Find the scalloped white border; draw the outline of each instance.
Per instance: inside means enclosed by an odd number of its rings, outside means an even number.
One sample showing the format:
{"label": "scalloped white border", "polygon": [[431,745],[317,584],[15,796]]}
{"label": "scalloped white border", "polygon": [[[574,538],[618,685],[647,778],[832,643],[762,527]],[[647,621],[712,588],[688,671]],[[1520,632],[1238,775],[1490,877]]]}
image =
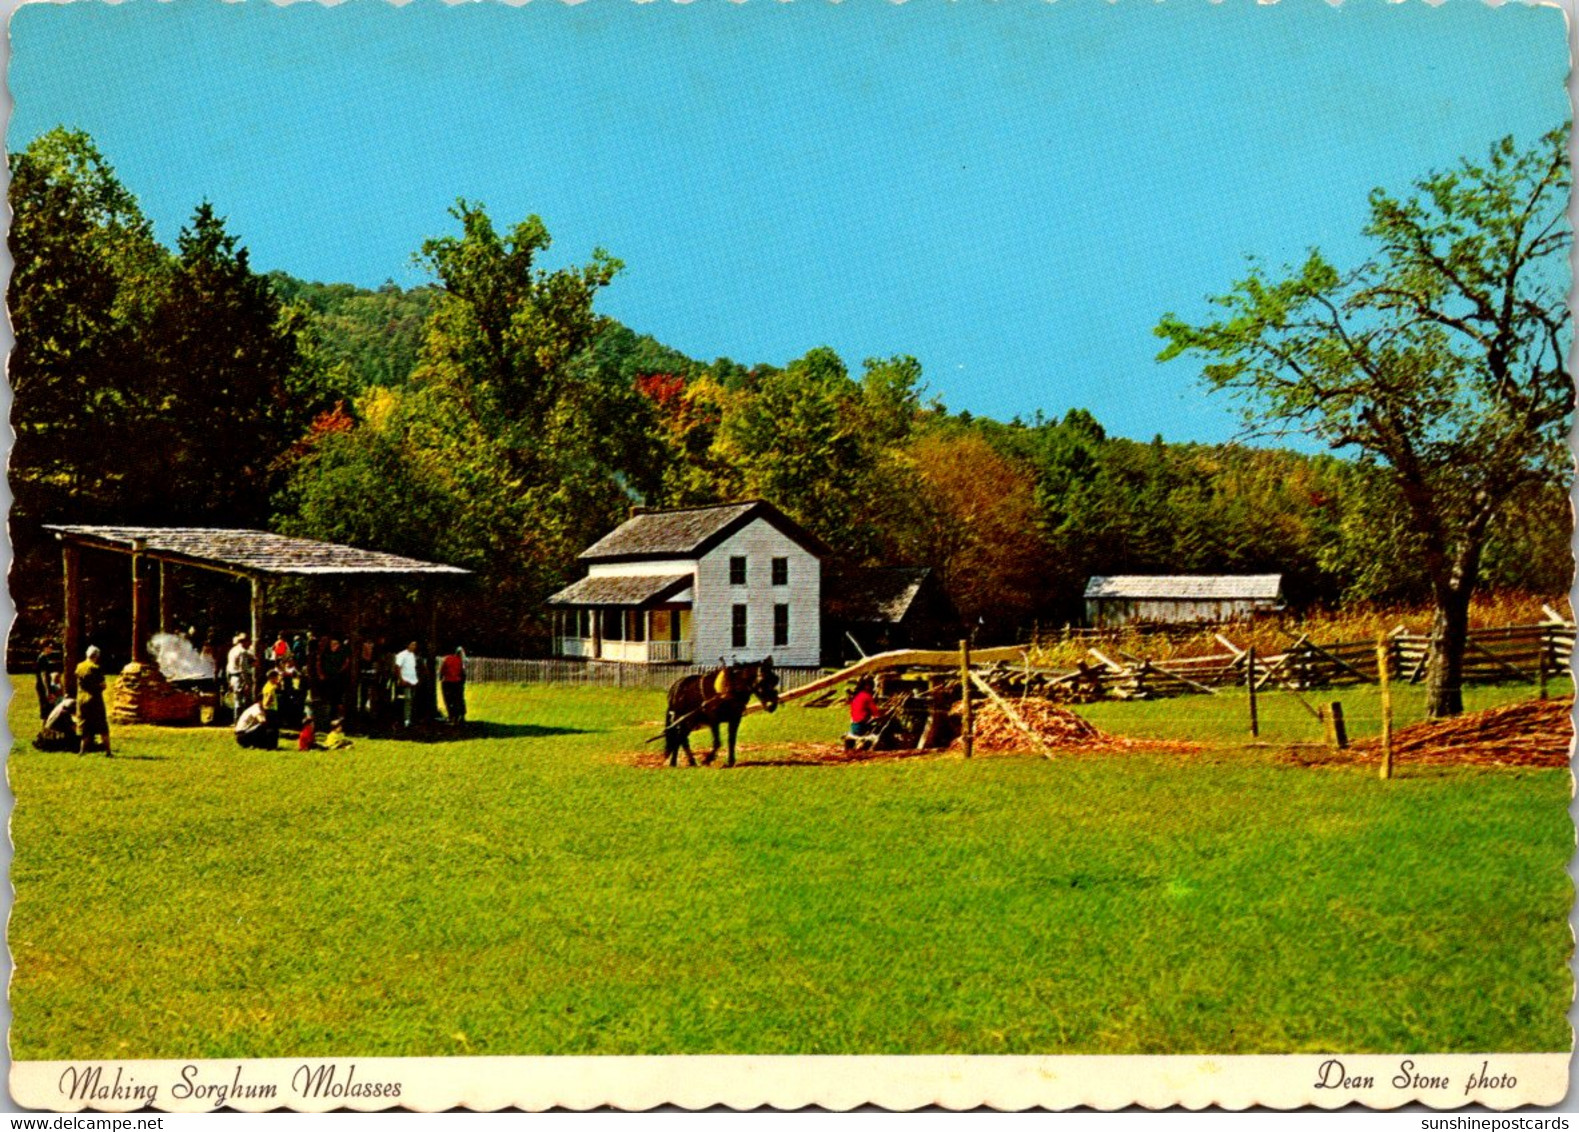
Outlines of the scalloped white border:
{"label": "scalloped white border", "polygon": [[[380,1058],[80,1062],[34,1061],[13,1063],[9,1080],[14,1100],[26,1108],[62,1112],[120,1112],[148,1108],[167,1112],[385,1110],[614,1108],[640,1111],[658,1106],[798,1109],[813,1105],[842,1111],[868,1104],[891,1110],[993,1108],[1001,1110],[1140,1107],[1330,1109],[1356,1104],[1383,1110],[1414,1103],[1441,1110],[1477,1105],[1496,1110],[1558,1104],[1567,1093],[1570,1053],[1237,1056],[1062,1056],[1052,1057],[932,1056],[751,1057],[747,1056]],[[1474,1087],[1484,1077],[1501,1087]]]}

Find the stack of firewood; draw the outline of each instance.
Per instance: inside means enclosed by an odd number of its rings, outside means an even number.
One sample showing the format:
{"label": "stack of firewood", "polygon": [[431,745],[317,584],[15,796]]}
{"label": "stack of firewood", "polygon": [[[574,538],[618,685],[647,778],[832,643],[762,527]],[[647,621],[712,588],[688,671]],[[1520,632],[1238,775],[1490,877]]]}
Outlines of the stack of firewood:
{"label": "stack of firewood", "polygon": [[118,724],[146,723],[185,724],[198,722],[200,697],[176,688],[165,679],[156,666],[134,662],[126,666],[115,684],[110,713],[112,722]]}

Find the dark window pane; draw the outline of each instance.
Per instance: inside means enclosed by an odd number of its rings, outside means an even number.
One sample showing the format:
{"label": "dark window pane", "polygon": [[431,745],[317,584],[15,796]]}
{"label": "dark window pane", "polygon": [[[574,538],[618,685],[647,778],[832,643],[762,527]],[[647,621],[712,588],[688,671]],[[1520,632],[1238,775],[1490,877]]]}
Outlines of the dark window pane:
{"label": "dark window pane", "polygon": [[774,586],[788,585],[788,559],[783,557],[774,557],[771,561],[771,581]]}
{"label": "dark window pane", "polygon": [[786,646],[789,642],[789,608],[787,604],[780,603],[774,605],[774,646]]}
{"label": "dark window pane", "polygon": [[745,585],[747,581],[746,572],[746,557],[730,557],[730,585]]}
{"label": "dark window pane", "polygon": [[737,604],[732,607],[732,647],[739,649],[747,647],[747,606],[743,604]]}

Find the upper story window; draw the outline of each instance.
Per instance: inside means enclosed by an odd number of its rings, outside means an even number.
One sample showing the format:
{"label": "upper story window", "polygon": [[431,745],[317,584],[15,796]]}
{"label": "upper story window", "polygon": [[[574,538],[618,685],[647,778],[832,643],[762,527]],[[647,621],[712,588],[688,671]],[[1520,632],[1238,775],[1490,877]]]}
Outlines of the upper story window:
{"label": "upper story window", "polygon": [[771,581],[774,586],[783,586],[788,584],[788,559],[784,557],[772,557],[771,562]]}
{"label": "upper story window", "polygon": [[743,649],[747,647],[748,639],[748,607],[743,604],[732,605],[731,644],[734,649]]}
{"label": "upper story window", "polygon": [[747,585],[747,559],[743,555],[729,558],[730,585]]}

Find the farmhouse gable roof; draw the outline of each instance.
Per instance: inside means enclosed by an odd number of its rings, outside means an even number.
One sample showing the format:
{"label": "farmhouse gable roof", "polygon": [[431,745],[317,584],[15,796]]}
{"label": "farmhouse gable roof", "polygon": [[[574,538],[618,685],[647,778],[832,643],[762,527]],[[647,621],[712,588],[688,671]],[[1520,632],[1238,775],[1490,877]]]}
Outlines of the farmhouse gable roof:
{"label": "farmhouse gable roof", "polygon": [[700,557],[713,547],[758,518],[769,523],[814,556],[821,557],[827,553],[827,546],[766,501],[753,500],[712,506],[637,513],[578,555],[582,561],[633,561]]}
{"label": "farmhouse gable roof", "polygon": [[1259,575],[1187,575],[1145,576],[1139,575],[1091,576],[1084,593],[1087,599],[1216,600],[1252,600],[1281,601],[1281,574]]}

